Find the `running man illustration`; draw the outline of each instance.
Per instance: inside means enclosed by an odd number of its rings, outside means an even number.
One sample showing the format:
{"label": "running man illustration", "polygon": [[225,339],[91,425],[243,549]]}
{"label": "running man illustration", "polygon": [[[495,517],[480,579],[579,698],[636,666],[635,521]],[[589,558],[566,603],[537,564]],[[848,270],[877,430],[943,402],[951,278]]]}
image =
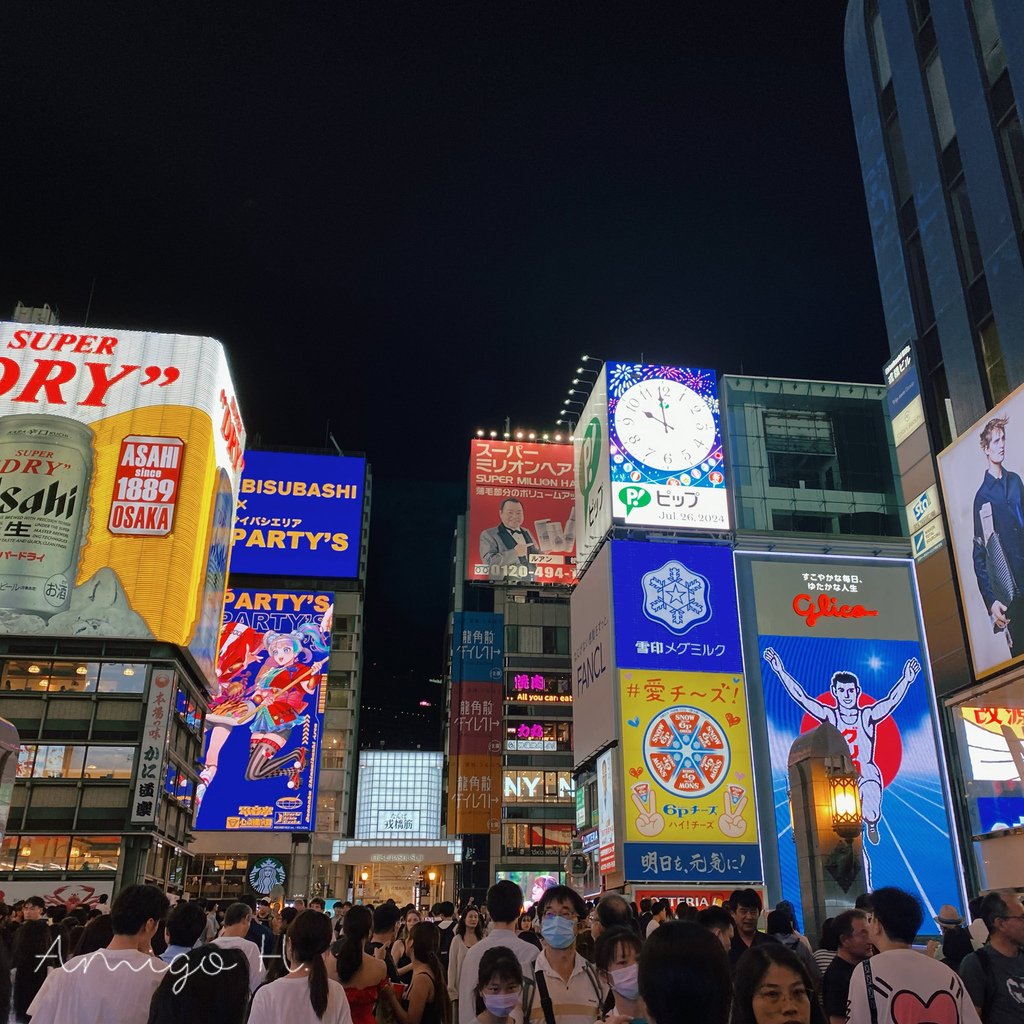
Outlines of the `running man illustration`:
{"label": "running man illustration", "polygon": [[894,713],[921,671],[921,665],[917,658],[910,659],[905,663],[902,675],[885,697],[866,707],[860,707],[861,686],[856,673],[838,670],[831,677],[830,690],[836,701],[836,707],[829,706],[810,696],[785,668],[778,653],[771,646],[764,651],[764,659],[775,673],[791,698],[808,714],[819,722],[828,722],[836,727],[845,738],[858,773],[863,818],[869,842],[876,846],[879,841],[878,824],[881,814],[883,779],[875,760],[875,746],[878,725]]}
{"label": "running man illustration", "polygon": [[[227,623],[222,631],[218,673],[222,681],[220,694],[212,702],[206,720],[209,730],[204,763],[196,793],[196,814],[206,790],[217,773],[219,754],[232,730],[239,725],[250,726],[250,754],[244,778],[249,781],[288,776],[288,788],[297,790],[309,756],[310,715],[306,714],[306,698],[316,694],[329,655],[332,612],[328,610],[317,624],[308,623],[288,633],[269,631],[264,634],[240,623]],[[300,746],[281,754],[296,727],[302,728]],[[252,678],[250,667],[260,662],[263,651],[268,656]]]}

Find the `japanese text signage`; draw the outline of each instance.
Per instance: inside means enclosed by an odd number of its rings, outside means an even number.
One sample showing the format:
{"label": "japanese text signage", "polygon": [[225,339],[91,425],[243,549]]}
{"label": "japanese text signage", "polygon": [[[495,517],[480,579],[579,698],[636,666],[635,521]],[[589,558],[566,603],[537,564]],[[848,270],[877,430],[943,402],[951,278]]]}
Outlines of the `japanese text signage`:
{"label": "japanese text signage", "polygon": [[571,584],[575,582],[576,521],[574,492],[573,445],[514,441],[474,440],[470,453],[467,577],[471,581],[500,583]]}
{"label": "japanese text signage", "polygon": [[716,375],[710,370],[611,362],[607,364],[610,473],[613,518],[628,525],[671,529],[724,530],[730,526]]}
{"label": "japanese text signage", "polygon": [[608,450],[608,400],[606,367],[602,367],[577,424],[573,441],[575,472],[575,500],[578,513],[577,536],[577,562],[581,567],[587,565],[611,528],[612,518]]}
{"label": "japanese text signage", "polygon": [[451,676],[453,682],[500,682],[503,676],[504,664],[504,630],[503,615],[484,612],[454,612],[453,617],[452,648],[452,667]]}
{"label": "japanese text signage", "polygon": [[730,548],[707,545],[615,541],[611,542],[616,661],[621,666],[682,671],[742,673],[742,664],[732,554]]}
{"label": "japanese text signage", "polygon": [[300,454],[249,450],[247,454],[233,533],[231,571],[235,573],[318,578],[354,578],[358,576],[365,473],[365,458]]}
{"label": "japanese text signage", "polygon": [[1024,387],[1018,388],[938,456],[943,497],[975,675],[986,676],[1024,657],[1024,503],[1024,430]]}
{"label": "japanese text signage", "polygon": [[200,783],[196,791],[195,830],[311,831],[314,827],[333,612],[333,595],[319,592],[233,589],[226,594],[218,658],[219,692],[211,701],[206,720]]}
{"label": "japanese text signage", "polygon": [[774,807],[783,896],[800,906],[800,884],[788,802],[788,755],[795,738],[827,721],[843,734],[859,776],[867,887],[884,882],[917,894],[926,909],[962,903],[955,836],[949,814],[935,716],[934,698],[922,644],[912,562],[890,560],[866,561],[737,554],[745,603],[753,596],[753,608],[745,607],[744,623],[756,623],[757,646],[747,670],[752,686],[759,685],[764,706],[773,790],[765,805]]}
{"label": "japanese text signage", "polygon": [[131,801],[131,821],[133,825],[155,824],[160,804],[159,797],[162,780],[161,770],[164,759],[174,694],[174,673],[170,670],[155,668],[151,673],[143,727],[142,739]]}
{"label": "japanese text signage", "polygon": [[617,789],[615,785],[614,750],[607,750],[598,757],[596,766],[597,772],[598,831],[599,835],[598,868],[603,875],[615,872],[617,862],[615,836],[615,803],[614,794]]}
{"label": "japanese text signage", "polygon": [[611,544],[604,544],[571,597],[570,608],[572,646],[574,749],[576,761],[580,762],[614,739],[614,658],[611,601]]}
{"label": "japanese text signage", "polygon": [[572,704],[572,686],[570,676],[555,676],[543,673],[522,671],[506,673],[506,699],[520,703]]}
{"label": "japanese text signage", "polygon": [[888,390],[887,401],[894,439],[897,447],[925,423],[920,385],[911,348],[908,344],[885,366],[883,371]]}
{"label": "japanese text signage", "polygon": [[123,332],[0,324],[0,634],[157,639],[187,648],[212,687],[219,612],[225,586],[231,523],[242,468],[245,435],[223,349],[210,338]]}

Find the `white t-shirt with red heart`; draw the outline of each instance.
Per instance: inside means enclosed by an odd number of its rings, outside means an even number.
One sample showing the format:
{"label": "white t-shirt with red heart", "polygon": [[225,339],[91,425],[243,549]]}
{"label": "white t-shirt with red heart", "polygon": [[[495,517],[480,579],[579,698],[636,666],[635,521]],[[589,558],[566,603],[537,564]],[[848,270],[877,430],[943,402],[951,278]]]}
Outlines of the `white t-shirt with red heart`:
{"label": "white t-shirt with red heart", "polygon": [[[963,983],[955,973],[939,961],[913,949],[897,949],[875,954],[869,961],[873,982],[873,989],[878,1024],[981,1024],[973,1003]],[[874,1024],[871,1012],[866,981],[865,964],[861,963],[854,968],[850,981],[848,1007],[848,1024]]]}

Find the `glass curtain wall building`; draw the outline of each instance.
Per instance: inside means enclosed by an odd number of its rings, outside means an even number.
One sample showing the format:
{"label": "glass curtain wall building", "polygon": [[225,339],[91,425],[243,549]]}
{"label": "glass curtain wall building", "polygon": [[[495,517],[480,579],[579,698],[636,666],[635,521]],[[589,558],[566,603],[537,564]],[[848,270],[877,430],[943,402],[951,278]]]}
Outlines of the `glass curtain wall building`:
{"label": "glass curtain wall building", "polygon": [[[937,490],[936,457],[1024,382],[1024,138],[1020,104],[1024,93],[1024,6],[1014,0],[850,0],[845,39],[847,77],[892,363],[890,381],[911,365],[919,378],[924,415],[920,428],[899,439],[898,464],[907,507]],[[1017,664],[983,676],[974,669],[966,640],[965,606],[978,595],[959,588],[948,542],[918,561],[917,571],[937,691],[945,703],[944,722],[957,787],[966,797],[959,809],[961,830],[973,839],[970,883],[976,888],[1024,884],[1024,750],[1024,674]],[[942,532],[949,538],[951,493],[943,491]]]}

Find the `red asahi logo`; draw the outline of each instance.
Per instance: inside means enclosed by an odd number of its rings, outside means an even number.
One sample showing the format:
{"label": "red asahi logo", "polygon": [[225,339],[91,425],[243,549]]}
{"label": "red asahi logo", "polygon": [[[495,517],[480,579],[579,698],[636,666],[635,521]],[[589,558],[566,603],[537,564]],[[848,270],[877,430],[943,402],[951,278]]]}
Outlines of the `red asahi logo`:
{"label": "red asahi logo", "polygon": [[816,601],[811,595],[805,593],[796,595],[793,600],[792,606],[795,613],[805,619],[806,624],[809,628],[814,626],[818,619],[824,617],[847,618],[854,618],[873,617],[878,615],[878,611],[866,608],[861,604],[850,605],[837,603],[836,599],[825,594],[819,594]]}

